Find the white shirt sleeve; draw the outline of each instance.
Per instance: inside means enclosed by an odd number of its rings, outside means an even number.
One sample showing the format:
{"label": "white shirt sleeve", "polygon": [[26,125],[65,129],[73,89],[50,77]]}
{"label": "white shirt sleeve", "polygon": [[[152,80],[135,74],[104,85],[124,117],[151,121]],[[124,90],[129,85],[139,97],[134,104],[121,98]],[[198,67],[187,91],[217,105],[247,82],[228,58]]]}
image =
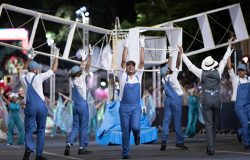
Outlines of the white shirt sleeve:
{"label": "white shirt sleeve", "polygon": [[220,75],[221,76],[227,63],[227,61],[229,57],[230,55],[231,57],[231,51],[230,47],[228,47],[226,52],[222,60],[220,61],[219,66],[217,69]]}
{"label": "white shirt sleeve", "polygon": [[121,68],[119,71],[118,78],[121,79],[126,73],[126,69],[124,70]]}
{"label": "white shirt sleeve", "polygon": [[85,82],[86,76],[87,78],[88,73],[85,73],[85,71],[83,71],[80,77],[80,80]]}
{"label": "white shirt sleeve", "polygon": [[231,71],[228,70],[229,76],[230,74],[231,81],[233,81],[236,77],[236,76],[233,69],[229,70]]}
{"label": "white shirt sleeve", "polygon": [[162,82],[165,87],[165,79],[164,81],[165,77],[162,77]]}
{"label": "white shirt sleeve", "polygon": [[43,73],[37,75],[41,81],[42,82],[51,77],[54,73],[51,69]]}
{"label": "white shirt sleeve", "polygon": [[177,79],[179,71],[176,67],[171,75],[172,80],[173,79]]}
{"label": "white shirt sleeve", "polygon": [[143,70],[144,72],[144,66],[142,69],[138,69],[136,72],[136,75],[138,75],[140,80],[142,80]]}
{"label": "white shirt sleeve", "polygon": [[186,65],[189,70],[194,73],[197,77],[201,79],[202,71],[203,70],[198,68],[194,65],[193,65],[191,61],[187,58],[185,54],[182,54],[183,61]]}

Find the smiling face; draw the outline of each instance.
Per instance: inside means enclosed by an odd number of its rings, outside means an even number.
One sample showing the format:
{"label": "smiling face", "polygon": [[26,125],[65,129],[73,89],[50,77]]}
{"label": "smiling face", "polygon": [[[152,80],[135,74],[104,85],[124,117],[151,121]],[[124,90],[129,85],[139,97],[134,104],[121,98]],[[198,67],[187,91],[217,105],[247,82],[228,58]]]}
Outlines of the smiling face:
{"label": "smiling face", "polygon": [[135,73],[135,64],[132,62],[128,62],[126,65],[126,71],[129,73]]}
{"label": "smiling face", "polygon": [[237,70],[239,77],[244,78],[246,74],[246,70],[244,70],[240,68],[240,69]]}

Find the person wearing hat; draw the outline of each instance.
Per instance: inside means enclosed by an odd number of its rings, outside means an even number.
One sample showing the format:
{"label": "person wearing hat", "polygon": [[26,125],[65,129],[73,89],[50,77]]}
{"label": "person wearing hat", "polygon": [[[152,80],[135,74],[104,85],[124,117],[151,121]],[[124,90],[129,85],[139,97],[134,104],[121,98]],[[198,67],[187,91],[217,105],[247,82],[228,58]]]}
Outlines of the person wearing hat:
{"label": "person wearing hat", "polygon": [[242,128],[236,131],[238,140],[241,144],[242,140],[242,136],[243,134],[244,142],[244,149],[250,149],[250,127],[249,123],[250,119],[250,97],[249,99],[250,91],[250,77],[245,76],[247,72],[246,65],[244,64],[239,64],[237,68],[237,71],[238,75],[235,74],[234,71],[231,66],[231,57],[229,57],[227,63],[227,67],[230,77],[232,81],[233,89],[232,101],[234,102],[234,109],[242,125]]}
{"label": "person wearing hat", "polygon": [[218,62],[214,60],[211,56],[206,57],[202,62],[201,70],[194,65],[192,63],[186,56],[187,55],[183,54],[183,50],[181,46],[177,46],[180,48],[183,60],[189,70],[194,73],[197,77],[201,79],[202,89],[202,111],[205,124],[206,133],[207,137],[207,150],[206,154],[209,155],[214,155],[214,142],[216,134],[217,126],[217,122],[221,105],[220,92],[220,82],[221,76],[227,63],[228,57],[232,54],[231,47],[232,38],[231,37],[228,41],[229,46],[223,58],[220,63],[218,68],[214,69],[218,64]]}
{"label": "person wearing hat", "polygon": [[24,102],[25,101],[18,102],[18,93],[10,93],[9,96],[12,100],[11,104],[5,97],[1,91],[0,93],[2,98],[8,107],[10,111],[9,117],[8,130],[8,144],[6,145],[12,145],[13,143],[13,133],[15,125],[16,125],[17,128],[19,133],[19,138],[17,144],[20,145],[24,144],[24,135],[23,126],[23,122],[21,118],[19,113],[20,107],[21,106],[23,106]]}
{"label": "person wearing hat", "polygon": [[70,156],[70,146],[73,146],[74,142],[75,139],[79,131],[79,146],[78,155],[89,154],[93,153],[91,151],[87,151],[84,147],[88,147],[88,134],[87,134],[89,118],[89,107],[87,101],[86,95],[87,93],[86,82],[85,80],[89,70],[92,58],[94,48],[91,48],[91,45],[89,45],[89,51],[90,55],[87,63],[84,70],[84,62],[86,58],[87,55],[84,50],[81,50],[80,53],[82,60],[82,61],[79,68],[79,66],[75,66],[71,69],[71,73],[68,76],[72,78],[73,86],[74,86],[72,96],[73,101],[74,99],[73,114],[73,128],[67,140],[66,141],[66,146],[64,154],[66,156]]}
{"label": "person wearing hat", "polygon": [[169,126],[171,122],[172,113],[173,115],[175,124],[175,128],[176,136],[177,140],[176,147],[183,149],[189,149],[183,144],[184,140],[184,137],[182,133],[181,126],[182,105],[182,98],[181,96],[183,93],[177,78],[178,76],[180,63],[181,59],[181,55],[179,51],[177,59],[176,67],[173,71],[170,69],[172,56],[172,53],[170,53],[169,58],[168,64],[162,68],[161,67],[160,73],[162,77],[162,83],[163,83],[165,87],[163,92],[166,96],[165,100],[164,101],[164,116],[162,128],[162,142],[160,150],[165,152],[167,137],[169,133]]}
{"label": "person wearing hat", "polygon": [[[43,93],[43,87],[42,82],[51,77],[57,70],[58,64],[59,49],[54,46],[55,54],[55,58],[54,63],[51,69],[46,72],[38,74],[38,69],[43,67],[33,60],[37,53],[35,53],[33,48],[30,49],[31,55],[30,59],[26,62],[21,73],[20,79],[23,89],[24,95],[24,99],[26,106],[24,110],[25,118],[25,152],[23,160],[29,160],[30,153],[34,151],[36,147],[36,160],[48,160],[44,157],[42,155],[44,145],[45,131],[46,122],[47,116],[47,109],[45,103],[45,97]],[[33,130],[35,126],[35,123],[37,123],[37,144],[35,148],[33,137]]]}
{"label": "person wearing hat", "polygon": [[120,87],[120,92],[119,96],[120,104],[119,112],[121,125],[122,137],[122,149],[123,147],[122,153],[123,159],[130,159],[129,152],[130,154],[130,133],[132,129],[134,137],[134,143],[139,146],[140,140],[140,129],[141,113],[142,113],[140,104],[141,92],[141,81],[143,73],[144,67],[144,45],[145,37],[140,35],[139,41],[141,46],[140,61],[136,72],[135,69],[136,63],[132,60],[127,61],[127,55],[130,39],[127,34],[125,38],[124,49],[122,55],[121,69],[119,71],[119,75],[118,75]]}

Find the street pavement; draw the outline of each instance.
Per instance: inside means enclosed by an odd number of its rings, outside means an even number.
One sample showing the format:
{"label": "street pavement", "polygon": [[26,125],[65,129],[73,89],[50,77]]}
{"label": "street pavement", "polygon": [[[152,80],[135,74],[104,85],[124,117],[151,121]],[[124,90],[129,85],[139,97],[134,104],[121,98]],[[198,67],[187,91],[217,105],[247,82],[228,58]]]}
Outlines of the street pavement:
{"label": "street pavement", "polygon": [[[195,138],[185,138],[184,144],[190,149],[186,150],[183,150],[175,147],[176,140],[175,133],[171,132],[168,137],[166,151],[160,151],[161,139],[161,133],[159,133],[159,137],[157,141],[152,144],[141,144],[137,146],[131,146],[131,151],[130,153],[131,159],[138,159],[158,160],[162,159],[175,160],[207,160],[211,159],[216,160],[216,159],[225,160],[250,160],[250,149],[244,149],[243,143],[239,143],[236,138],[236,134],[217,135],[215,143],[215,155],[211,156],[206,155],[206,135],[202,134],[196,134]],[[93,152],[93,153],[89,155],[78,155],[79,140],[77,136],[77,141],[71,148],[71,152],[69,157],[64,156],[65,142],[67,138],[62,136],[62,134],[58,134],[51,138],[50,135],[46,135],[45,140],[45,144],[43,152],[43,156],[50,160],[78,160],[82,159],[91,160],[114,159],[122,159],[121,152],[122,148],[121,145],[116,145],[112,144],[108,146],[103,146],[98,144],[95,140],[95,135],[93,134],[90,135],[89,146],[85,148]],[[25,145],[15,145],[18,139],[18,135],[13,137],[14,142],[12,146],[7,146],[7,141],[0,141],[0,160],[22,160],[25,148]],[[35,160],[36,153],[32,153],[29,160]],[[36,142],[36,135],[34,135],[34,139]]]}

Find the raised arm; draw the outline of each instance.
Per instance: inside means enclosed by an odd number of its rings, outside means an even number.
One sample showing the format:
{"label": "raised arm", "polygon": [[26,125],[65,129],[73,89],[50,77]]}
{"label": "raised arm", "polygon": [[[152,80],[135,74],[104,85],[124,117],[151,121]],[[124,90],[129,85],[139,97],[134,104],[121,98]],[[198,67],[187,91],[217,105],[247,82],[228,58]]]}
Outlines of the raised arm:
{"label": "raised arm", "polygon": [[5,103],[6,103],[9,107],[10,103],[5,97],[1,91],[0,94],[1,92],[1,96]]}
{"label": "raised arm", "polygon": [[29,60],[24,64],[23,69],[24,70],[28,70],[28,65],[33,59],[37,54],[35,53],[33,48],[30,48],[28,52],[32,55],[31,56]]}
{"label": "raised arm", "polygon": [[138,69],[143,69],[144,67],[144,59],[145,55],[144,50],[145,39],[144,34],[142,37],[141,35],[139,39],[141,46],[140,60],[139,64]]}
{"label": "raised arm", "polygon": [[179,71],[180,61],[181,63],[181,53],[183,53],[183,48],[181,46],[180,52],[179,50],[177,60],[176,67]]}
{"label": "raised arm", "polygon": [[55,73],[56,73],[58,67],[58,63],[59,51],[60,49],[56,47],[53,47],[54,52],[55,56],[54,63],[51,70]]}
{"label": "raised arm", "polygon": [[188,98],[189,95],[188,94],[185,88],[179,83],[186,97]]}
{"label": "raised arm", "polygon": [[171,66],[172,54],[169,54],[168,64],[168,68],[171,68]]}
{"label": "raised arm", "polygon": [[231,47],[231,43],[233,38],[229,38],[231,39],[228,39],[228,42],[229,46],[226,53],[225,54],[222,60],[220,61],[219,66],[217,69],[220,75],[221,76],[223,72],[225,67],[227,64],[228,60],[231,55],[232,52]]}
{"label": "raised arm", "polygon": [[25,103],[23,99],[20,103],[20,105],[25,105],[23,104]]}
{"label": "raised arm", "polygon": [[56,105],[47,97],[45,97],[46,99],[47,100],[51,103],[54,108],[56,108]]}
{"label": "raised arm", "polygon": [[202,90],[200,90],[197,95],[198,99],[202,93]]}
{"label": "raised arm", "polygon": [[64,97],[64,98],[72,103],[74,102],[74,101],[65,95],[59,92],[58,95],[60,95]]}
{"label": "raised arm", "polygon": [[[85,68],[85,73],[88,73],[91,63],[93,52],[94,50],[94,46],[92,49],[90,44],[89,43],[89,51],[90,55],[86,65]],[[80,68],[84,66],[83,65],[81,62]],[[81,67],[81,65],[82,65],[82,66]]]}
{"label": "raised arm", "polygon": [[[192,63],[186,56],[183,52],[183,50],[181,46],[177,45],[180,51],[183,61],[186,65],[189,70],[194,73],[197,77],[201,79],[202,71],[203,70],[196,67],[196,66],[192,64]],[[182,49],[182,53],[181,51]]]}
{"label": "raised arm", "polygon": [[231,63],[231,56],[229,56],[227,63],[227,68],[230,72],[232,70]]}
{"label": "raised arm", "polygon": [[127,54],[127,53],[130,40],[128,33],[125,37],[124,48],[122,55],[122,58],[121,67],[124,71],[126,68]]}

